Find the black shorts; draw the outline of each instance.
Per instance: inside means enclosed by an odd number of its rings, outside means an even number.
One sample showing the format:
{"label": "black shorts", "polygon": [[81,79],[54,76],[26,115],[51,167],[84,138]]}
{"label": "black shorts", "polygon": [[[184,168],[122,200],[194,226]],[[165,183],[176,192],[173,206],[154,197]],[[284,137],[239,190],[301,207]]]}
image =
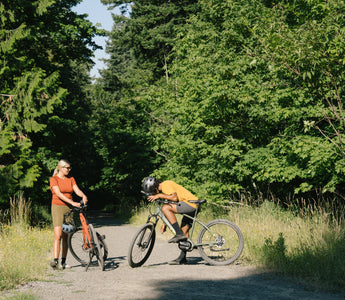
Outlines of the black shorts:
{"label": "black shorts", "polygon": [[[176,205],[176,207],[177,213],[189,215],[189,216],[194,217],[196,209],[191,206],[185,202],[178,202]],[[185,216],[182,218],[181,227],[183,227],[187,224],[190,228],[192,226],[193,220]]]}

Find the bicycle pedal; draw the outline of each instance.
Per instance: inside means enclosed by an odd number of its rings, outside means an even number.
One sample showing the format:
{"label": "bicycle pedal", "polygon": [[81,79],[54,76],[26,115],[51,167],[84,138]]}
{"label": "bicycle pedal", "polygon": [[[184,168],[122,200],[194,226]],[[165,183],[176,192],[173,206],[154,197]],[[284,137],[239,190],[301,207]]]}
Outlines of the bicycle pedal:
{"label": "bicycle pedal", "polygon": [[100,239],[103,240],[107,237],[103,234],[104,235],[100,235]]}

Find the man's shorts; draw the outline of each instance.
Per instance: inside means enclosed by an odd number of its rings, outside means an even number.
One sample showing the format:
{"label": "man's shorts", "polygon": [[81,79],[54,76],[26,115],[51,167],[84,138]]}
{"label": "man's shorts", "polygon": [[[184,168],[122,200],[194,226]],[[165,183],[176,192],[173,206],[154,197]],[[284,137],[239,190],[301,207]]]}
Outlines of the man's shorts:
{"label": "man's shorts", "polygon": [[51,208],[52,218],[54,227],[62,227],[62,225],[64,221],[64,215],[70,211],[70,209],[68,206],[62,205],[52,205]]}
{"label": "man's shorts", "polygon": [[[183,201],[176,203],[176,207],[177,213],[189,215],[189,216],[194,217],[196,209],[191,206],[185,202],[181,202]],[[188,225],[190,227],[192,227],[193,220],[185,216],[182,218],[181,227],[183,227],[184,225]]]}

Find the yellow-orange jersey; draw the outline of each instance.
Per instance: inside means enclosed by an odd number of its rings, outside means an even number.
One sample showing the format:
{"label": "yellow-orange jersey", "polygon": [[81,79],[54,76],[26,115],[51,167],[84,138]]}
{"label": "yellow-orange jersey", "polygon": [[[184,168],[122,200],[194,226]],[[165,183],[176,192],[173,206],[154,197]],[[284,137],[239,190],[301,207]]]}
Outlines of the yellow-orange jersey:
{"label": "yellow-orange jersey", "polygon": [[170,180],[165,181],[161,182],[162,193],[169,195],[176,193],[179,201],[183,201],[190,205],[191,206],[196,209],[197,208],[196,204],[194,204],[187,201],[190,200],[197,200],[199,199],[195,196],[189,191],[180,185]]}

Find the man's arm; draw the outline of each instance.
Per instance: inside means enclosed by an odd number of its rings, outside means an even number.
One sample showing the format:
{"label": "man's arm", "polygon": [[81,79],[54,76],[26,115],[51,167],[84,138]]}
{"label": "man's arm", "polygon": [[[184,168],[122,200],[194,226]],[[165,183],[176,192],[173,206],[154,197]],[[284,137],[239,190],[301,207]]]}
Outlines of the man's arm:
{"label": "man's arm", "polygon": [[149,196],[148,199],[151,203],[152,202],[157,199],[159,198],[169,200],[169,201],[178,202],[179,200],[176,192],[175,192],[171,194],[170,195],[161,193],[157,193],[159,194]]}

